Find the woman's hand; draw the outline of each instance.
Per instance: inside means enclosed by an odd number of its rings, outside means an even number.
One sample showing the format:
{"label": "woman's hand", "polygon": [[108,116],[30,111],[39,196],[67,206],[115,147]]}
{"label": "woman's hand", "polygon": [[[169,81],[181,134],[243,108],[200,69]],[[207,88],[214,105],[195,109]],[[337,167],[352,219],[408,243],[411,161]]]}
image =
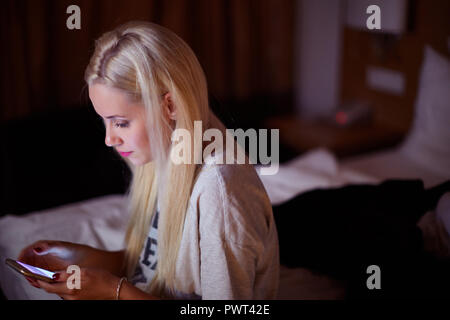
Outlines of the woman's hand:
{"label": "woman's hand", "polygon": [[[101,250],[85,245],[61,241],[42,240],[34,243],[23,249],[19,255],[18,260],[27,264],[52,271],[61,270],[66,270],[69,265],[76,265],[80,267],[104,269],[118,276],[122,276],[124,272],[123,267],[124,251],[118,251],[112,252]],[[35,287],[39,288],[39,284],[35,279],[27,277],[27,280]]]}
{"label": "woman's hand", "polygon": [[[25,248],[21,251],[17,260],[37,267],[52,271],[66,269],[69,265],[82,263],[90,247],[73,243],[60,241],[41,240],[34,243]],[[39,284],[35,279],[27,277],[27,280],[35,287],[39,288]]]}
{"label": "woman's hand", "polygon": [[[105,300],[116,299],[116,292],[120,279],[120,278],[105,270],[93,268],[80,268],[80,284],[79,289],[76,288],[70,289],[67,280],[75,274],[68,274],[65,270],[57,272],[54,276],[54,283],[48,283],[37,279],[37,282],[40,287],[49,293],[56,294],[65,300]],[[69,284],[76,284],[70,278]]]}
{"label": "woman's hand", "polygon": [[59,241],[42,240],[34,243],[23,249],[20,253],[18,259],[20,261],[34,266],[52,271],[57,270],[61,270],[72,264],[78,264],[83,257],[83,251],[86,251],[87,246],[67,242]]}

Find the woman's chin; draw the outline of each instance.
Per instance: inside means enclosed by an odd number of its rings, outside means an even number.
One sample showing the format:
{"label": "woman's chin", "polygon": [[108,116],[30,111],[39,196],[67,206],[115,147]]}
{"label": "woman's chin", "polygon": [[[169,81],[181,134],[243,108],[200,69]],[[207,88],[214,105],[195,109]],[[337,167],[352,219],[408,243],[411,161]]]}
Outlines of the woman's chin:
{"label": "woman's chin", "polygon": [[131,159],[130,157],[130,163],[131,161],[133,165],[138,166],[142,166],[146,164],[151,162],[151,160],[147,159]]}

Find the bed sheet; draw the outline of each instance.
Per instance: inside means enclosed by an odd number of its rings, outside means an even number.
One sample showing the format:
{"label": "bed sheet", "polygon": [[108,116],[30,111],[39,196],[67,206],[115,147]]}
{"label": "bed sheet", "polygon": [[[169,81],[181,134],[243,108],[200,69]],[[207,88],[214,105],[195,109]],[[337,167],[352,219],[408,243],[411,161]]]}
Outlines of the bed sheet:
{"label": "bed sheet", "polygon": [[339,187],[348,184],[355,183],[376,183],[381,182],[379,178],[350,167],[342,167],[333,153],[326,149],[318,148],[301,155],[286,163],[280,164],[279,171],[274,175],[259,175],[266,189],[272,204],[279,204],[293,197],[297,194],[310,190],[319,188]]}
{"label": "bed sheet", "polygon": [[435,168],[425,165],[417,160],[416,157],[412,156],[402,147],[385,150],[371,153],[346,159],[340,162],[339,167],[343,170],[348,170],[371,176],[380,180],[389,179],[422,179],[426,188],[436,185],[450,179],[450,174],[448,177],[440,172],[436,172]]}

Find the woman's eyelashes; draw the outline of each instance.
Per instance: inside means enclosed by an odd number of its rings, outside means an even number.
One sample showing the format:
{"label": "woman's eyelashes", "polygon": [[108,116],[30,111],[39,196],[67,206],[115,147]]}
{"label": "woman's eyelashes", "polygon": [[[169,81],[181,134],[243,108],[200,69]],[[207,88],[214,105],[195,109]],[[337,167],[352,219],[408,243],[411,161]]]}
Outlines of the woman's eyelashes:
{"label": "woman's eyelashes", "polygon": [[129,124],[128,122],[116,122],[115,125],[115,127],[122,128],[126,128],[130,125]]}
{"label": "woman's eyelashes", "polygon": [[[113,125],[117,128],[125,128],[129,127],[129,122],[127,121],[118,121],[113,123]],[[102,117],[97,118],[102,122],[105,127],[106,127],[107,123]]]}

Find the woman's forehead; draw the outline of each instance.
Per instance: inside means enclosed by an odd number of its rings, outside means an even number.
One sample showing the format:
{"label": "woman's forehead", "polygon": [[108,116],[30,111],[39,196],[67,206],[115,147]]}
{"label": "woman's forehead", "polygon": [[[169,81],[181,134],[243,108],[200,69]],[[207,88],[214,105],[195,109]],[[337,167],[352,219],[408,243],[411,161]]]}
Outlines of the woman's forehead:
{"label": "woman's forehead", "polygon": [[132,103],[128,97],[125,93],[115,88],[110,87],[102,84],[94,84],[89,86],[89,96],[93,104],[94,108],[98,114],[105,118],[110,118],[114,116],[127,117],[141,111],[137,103]]}

